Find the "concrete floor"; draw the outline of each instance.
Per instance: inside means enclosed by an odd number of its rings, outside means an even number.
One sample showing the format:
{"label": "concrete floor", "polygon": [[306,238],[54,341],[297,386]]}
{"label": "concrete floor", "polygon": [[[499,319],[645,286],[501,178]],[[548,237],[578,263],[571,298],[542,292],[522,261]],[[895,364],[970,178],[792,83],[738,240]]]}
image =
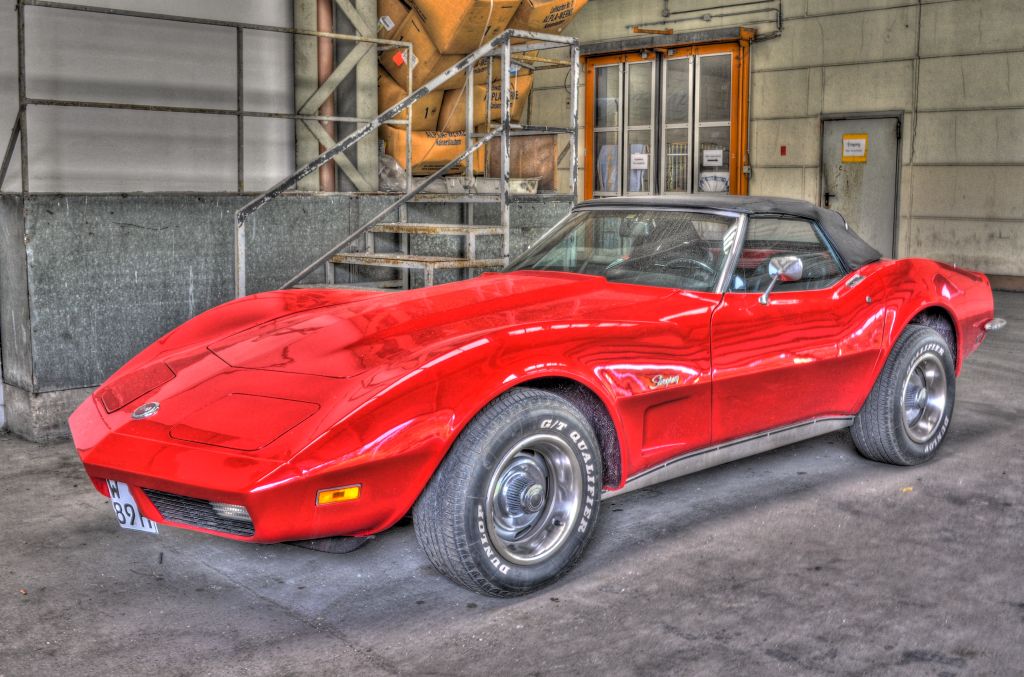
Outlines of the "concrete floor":
{"label": "concrete floor", "polygon": [[180,674],[600,674],[838,674],[897,675],[1024,674],[1024,457],[1020,454],[1024,412],[1024,295],[999,294],[996,311],[1011,323],[969,360],[961,377],[952,429],[936,462],[908,470],[867,462],[855,453],[848,432],[837,433],[606,502],[598,533],[581,565],[560,583],[529,598],[504,601],[476,596],[449,583],[432,569],[418,549],[411,526],[397,527],[353,554],[328,555],[286,546],[252,546],[164,527],[158,537],[119,529],[105,500],[91,489],[69,443],[39,446],[0,436],[0,675],[141,673]]}

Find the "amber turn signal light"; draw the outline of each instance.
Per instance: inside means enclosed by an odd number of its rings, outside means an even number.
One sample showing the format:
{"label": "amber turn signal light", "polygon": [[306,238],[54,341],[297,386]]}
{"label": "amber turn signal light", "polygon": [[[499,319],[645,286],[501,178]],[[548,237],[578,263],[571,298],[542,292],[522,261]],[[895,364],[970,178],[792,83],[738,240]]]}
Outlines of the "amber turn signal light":
{"label": "amber turn signal light", "polygon": [[361,485],[351,485],[349,486],[320,490],[317,494],[317,505],[323,505],[351,501],[360,498]]}

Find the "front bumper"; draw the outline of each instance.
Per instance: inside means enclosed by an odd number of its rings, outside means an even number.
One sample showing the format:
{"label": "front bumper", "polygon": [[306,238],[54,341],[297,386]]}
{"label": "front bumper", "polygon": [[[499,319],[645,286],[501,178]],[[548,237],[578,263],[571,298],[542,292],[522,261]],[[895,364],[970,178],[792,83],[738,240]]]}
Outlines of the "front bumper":
{"label": "front bumper", "polygon": [[[379,489],[390,469],[376,464],[349,468],[326,468],[322,472],[297,470],[291,463],[205,445],[164,438],[130,435],[109,429],[92,396],[72,416],[70,422],[75,444],[87,473],[97,490],[105,495],[107,478],[128,484],[143,514],[156,522],[238,540],[265,543],[342,536],[364,536],[390,526],[397,519],[395,503]],[[317,506],[316,495],[321,489],[359,483],[365,487],[357,501]],[[251,517],[251,529],[239,520],[227,520],[211,510],[214,503],[243,506]]]}

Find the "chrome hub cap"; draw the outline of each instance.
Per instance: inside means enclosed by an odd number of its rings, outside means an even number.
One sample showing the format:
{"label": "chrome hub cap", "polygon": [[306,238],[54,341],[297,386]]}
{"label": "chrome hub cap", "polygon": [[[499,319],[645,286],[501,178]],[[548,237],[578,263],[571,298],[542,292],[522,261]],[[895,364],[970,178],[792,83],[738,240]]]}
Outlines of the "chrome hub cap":
{"label": "chrome hub cap", "polygon": [[488,534],[495,550],[508,561],[518,564],[535,564],[546,559],[556,552],[568,537],[579,513],[584,489],[582,469],[571,445],[560,437],[539,433],[523,440],[507,451],[491,476],[485,505]]}
{"label": "chrome hub cap", "polygon": [[926,443],[933,437],[940,424],[946,406],[947,378],[945,369],[938,357],[932,354],[924,354],[917,359],[911,368],[903,387],[903,422],[909,437],[916,443]]}

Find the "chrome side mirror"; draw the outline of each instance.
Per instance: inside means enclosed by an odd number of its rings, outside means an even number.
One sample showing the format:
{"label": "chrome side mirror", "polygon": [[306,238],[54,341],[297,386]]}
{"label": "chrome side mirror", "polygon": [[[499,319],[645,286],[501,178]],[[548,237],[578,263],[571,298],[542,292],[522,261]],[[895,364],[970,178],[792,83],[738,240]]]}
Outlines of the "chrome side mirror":
{"label": "chrome side mirror", "polygon": [[803,273],[803,262],[799,257],[793,256],[777,256],[770,259],[768,271],[772,278],[768,287],[760,297],[759,302],[763,305],[767,305],[769,301],[769,296],[779,282],[792,282],[801,280]]}

